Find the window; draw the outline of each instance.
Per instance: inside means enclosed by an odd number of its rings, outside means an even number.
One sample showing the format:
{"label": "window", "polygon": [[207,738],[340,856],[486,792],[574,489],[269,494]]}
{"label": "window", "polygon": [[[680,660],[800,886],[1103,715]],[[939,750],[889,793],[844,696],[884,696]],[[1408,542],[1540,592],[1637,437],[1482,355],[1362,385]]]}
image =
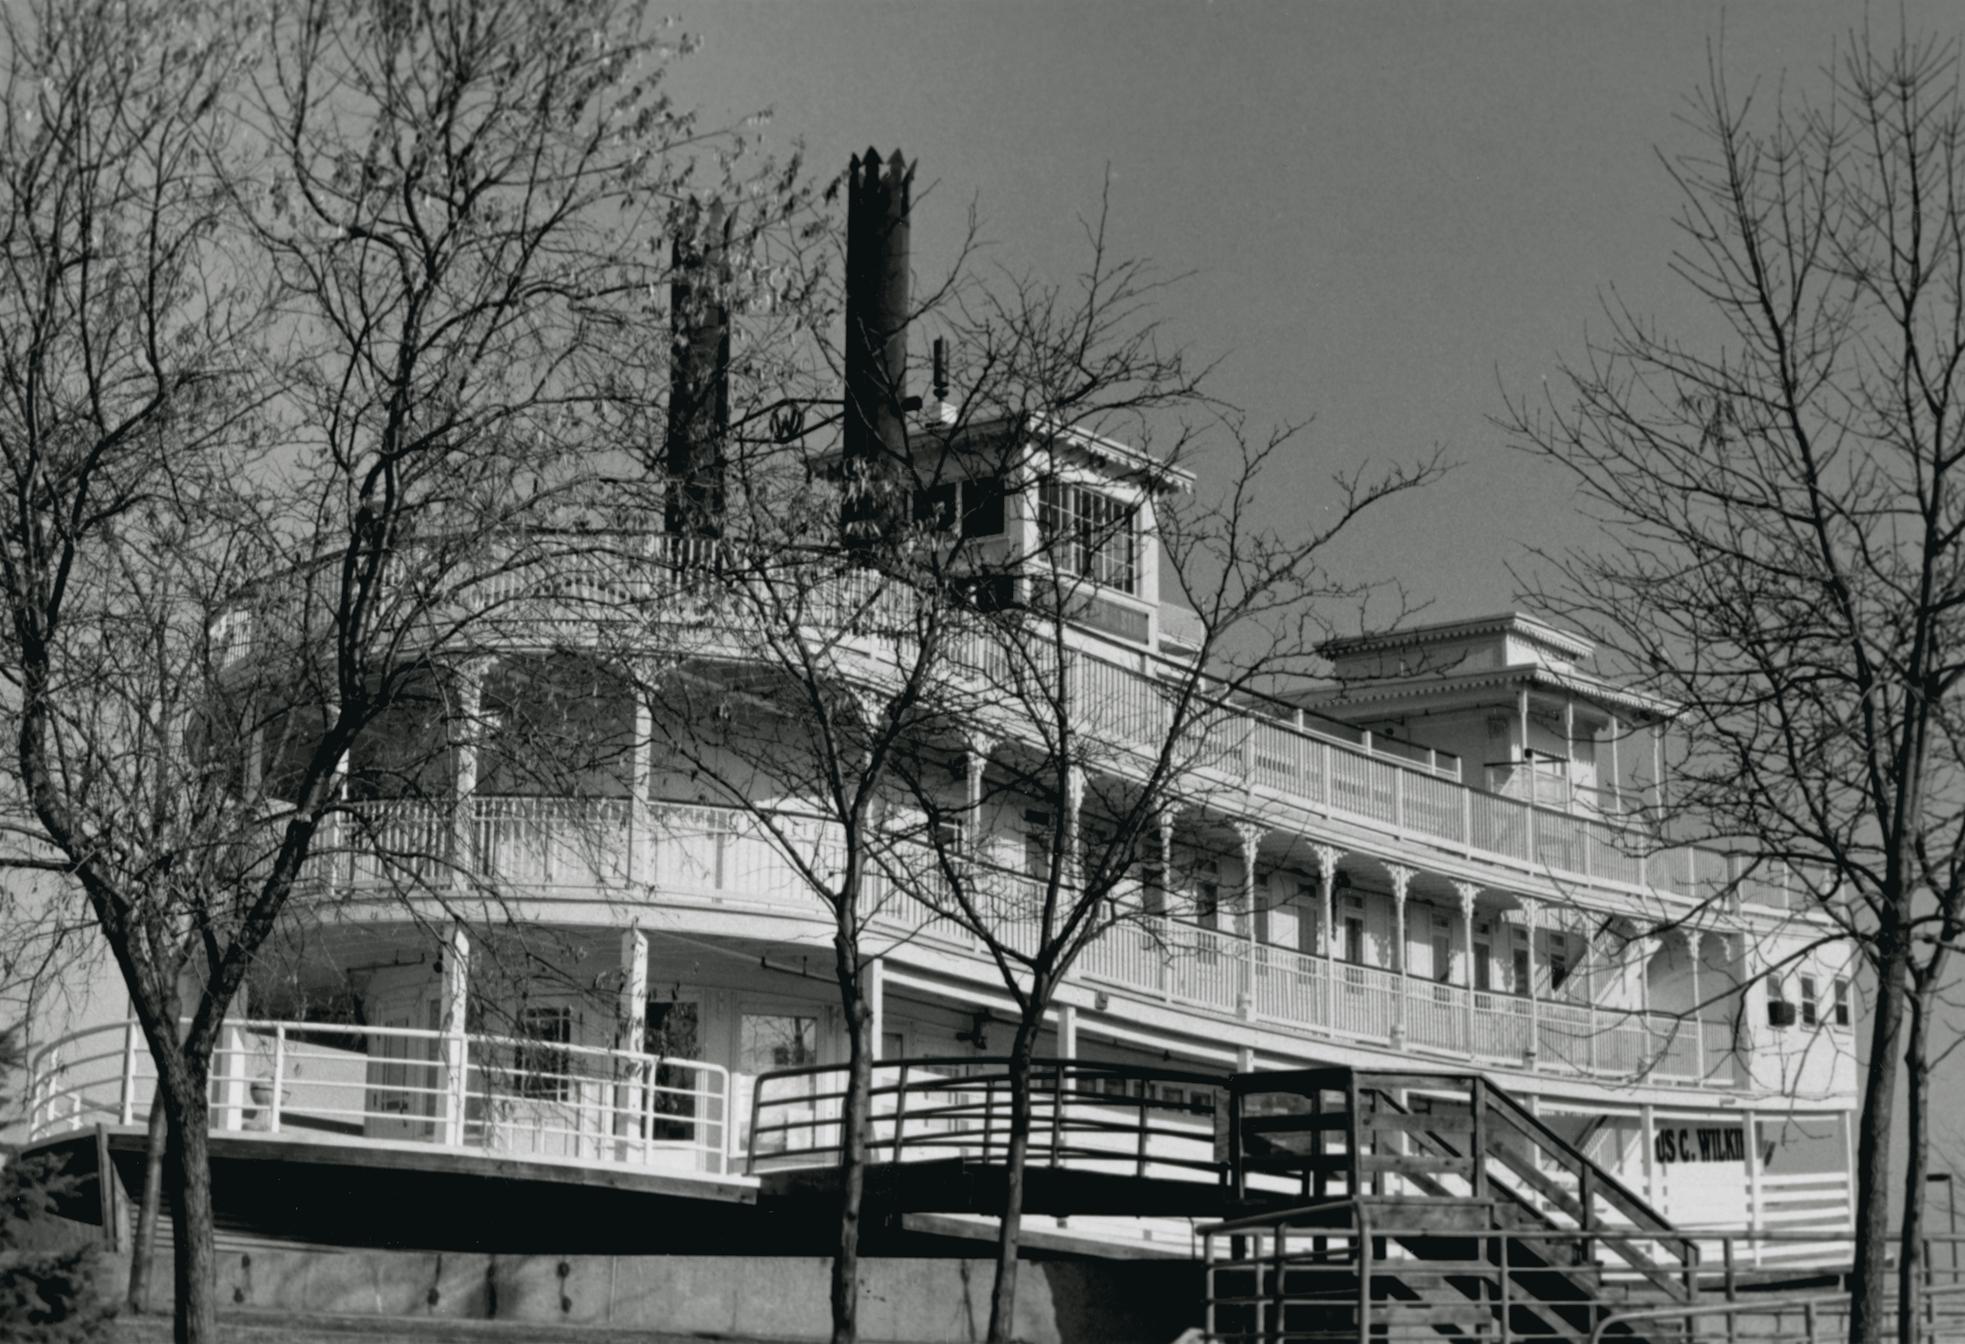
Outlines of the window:
{"label": "window", "polygon": [[1803,1025],[1814,1026],[1819,1023],[1819,1012],[1817,1000],[1817,986],[1815,977],[1804,975],[1799,977],[1800,999],[1800,1014]]}
{"label": "window", "polygon": [[1343,934],[1343,960],[1352,965],[1365,965],[1365,925],[1362,904],[1347,898],[1342,920]]}
{"label": "window", "polygon": [[1432,928],[1431,937],[1434,978],[1437,983],[1446,984],[1451,981],[1451,946],[1449,921],[1443,916],[1436,914],[1432,917]]}
{"label": "window", "polygon": [[1025,826],[1023,849],[1023,873],[1027,878],[1040,883],[1049,882],[1051,864],[1052,820],[1050,812],[1026,809],[1023,815]]}
{"label": "window", "polygon": [[740,1019],[739,1070],[754,1075],[774,1070],[809,1066],[817,1063],[817,1017],[780,1013],[744,1013]]}
{"label": "window", "polygon": [[1766,981],[1768,1000],[1768,1019],[1771,1027],[1791,1027],[1796,1023],[1797,1017],[1794,1004],[1788,1001],[1786,987],[1780,976],[1770,974]]}
{"label": "window", "polygon": [[1001,535],[1005,528],[1005,489],[1003,479],[998,475],[963,482],[962,490],[962,535],[966,537],[989,537]]}
{"label": "window", "polygon": [[1128,593],[1135,591],[1138,577],[1138,549],[1134,507],[1087,487],[1048,482],[1040,487],[1039,514],[1040,534],[1058,569]]}
{"label": "window", "polygon": [[968,817],[964,815],[941,815],[932,821],[933,842],[936,852],[954,857],[969,853],[968,832]]}
{"label": "window", "polygon": [[773,1081],[768,1086],[758,1077],[776,1070],[810,1066],[817,1063],[818,1017],[785,1012],[744,1012],[740,1013],[737,1070],[751,1078],[757,1103],[771,1107],[762,1111],[763,1127],[756,1139],[758,1152],[784,1151],[790,1130],[772,1127],[809,1118],[817,1085],[816,1074],[803,1074]]}
{"label": "window", "polygon": [[695,1138],[696,1090],[701,1086],[695,1070],[661,1062],[665,1059],[695,1060],[701,1056],[699,1006],[693,1002],[650,1000],[646,1007],[644,1050],[657,1058],[649,1107],[652,1119],[648,1136],[655,1139],[688,1140]]}
{"label": "window", "polygon": [[1474,988],[1481,992],[1491,992],[1493,988],[1492,979],[1492,950],[1491,933],[1487,924],[1476,925],[1473,951],[1474,961],[1473,974]]}
{"label": "window", "polygon": [[1213,860],[1206,860],[1199,866],[1196,887],[1196,920],[1202,927],[1212,930],[1218,928],[1220,903],[1218,872],[1218,863]]}
{"label": "window", "polygon": [[959,523],[960,535],[965,538],[993,537],[1003,534],[1005,523],[1005,488],[1000,475],[959,482],[950,482],[926,487],[915,492],[913,509],[915,522],[932,528],[945,530]]}
{"label": "window", "polygon": [[526,1098],[557,1101],[567,1099],[570,1089],[570,1054],[565,1048],[571,1041],[571,1011],[566,1006],[541,1006],[522,1009],[518,1024],[519,1041],[514,1054],[514,1070],[520,1095]]}
{"label": "window", "polygon": [[1571,958],[1567,935],[1553,932],[1549,937],[1548,954],[1551,993],[1561,989],[1569,977],[1571,969]]}
{"label": "window", "polygon": [[1526,946],[1518,944],[1512,950],[1512,980],[1511,991],[1517,995],[1526,995],[1530,993],[1531,981],[1531,962],[1529,950]]}
{"label": "window", "polygon": [[1307,881],[1297,881],[1296,888],[1298,950],[1305,955],[1315,955],[1318,950],[1317,925],[1319,921],[1317,887],[1315,883]]}
{"label": "window", "polygon": [[1832,1018],[1834,1025],[1841,1027],[1848,1027],[1852,1025],[1852,1015],[1850,997],[1850,984],[1848,980],[1839,978],[1832,982],[1833,997]]}

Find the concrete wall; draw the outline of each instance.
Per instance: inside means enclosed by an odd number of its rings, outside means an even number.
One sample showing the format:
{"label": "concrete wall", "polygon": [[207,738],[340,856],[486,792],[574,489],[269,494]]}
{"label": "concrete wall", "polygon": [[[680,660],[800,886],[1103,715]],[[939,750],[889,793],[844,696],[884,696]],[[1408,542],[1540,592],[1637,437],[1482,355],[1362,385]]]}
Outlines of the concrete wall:
{"label": "concrete wall", "polygon": [[[829,1261],[815,1257],[554,1257],[384,1251],[341,1251],[255,1246],[220,1250],[220,1307],[373,1317],[383,1320],[480,1320],[659,1331],[663,1336],[758,1337],[791,1342],[829,1338]],[[1157,1260],[1031,1262],[1021,1268],[1015,1336],[1029,1343],[1165,1344],[1202,1318],[1202,1277],[1198,1264]],[[986,1259],[877,1259],[861,1265],[861,1339],[868,1344],[967,1344],[986,1333],[992,1267]],[[156,1276],[163,1299],[149,1303],[150,1310],[168,1310],[169,1273]]]}

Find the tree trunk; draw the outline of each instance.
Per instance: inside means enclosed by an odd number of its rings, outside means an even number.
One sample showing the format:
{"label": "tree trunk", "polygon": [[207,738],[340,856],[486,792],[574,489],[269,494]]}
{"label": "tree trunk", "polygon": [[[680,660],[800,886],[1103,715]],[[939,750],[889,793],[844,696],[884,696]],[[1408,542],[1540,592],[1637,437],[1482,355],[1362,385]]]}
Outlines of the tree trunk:
{"label": "tree trunk", "polygon": [[164,1162],[168,1138],[166,1109],[160,1094],[154,1095],[149,1111],[144,1174],[136,1229],[133,1239],[126,1299],[127,1309],[133,1313],[142,1313],[148,1296],[162,1191]]}
{"label": "tree trunk", "polygon": [[209,1157],[209,1113],[203,1070],[189,1070],[197,1076],[179,1088],[183,1095],[174,1095],[161,1078],[157,1103],[166,1106],[169,1138],[168,1184],[173,1222],[174,1267],[174,1337],[177,1344],[216,1344],[216,1260]]}
{"label": "tree trunk", "polygon": [[1927,1033],[1930,1004],[1928,992],[1921,987],[1914,992],[1909,1007],[1908,1033],[1902,1058],[1906,1074],[1906,1162],[1898,1270],[1898,1339],[1901,1344],[1920,1344],[1920,1302],[1928,1253],[1922,1229],[1928,1156],[1926,1125],[1928,1100]]}
{"label": "tree trunk", "polygon": [[1865,1092],[1866,1102],[1860,1116],[1855,1178],[1857,1183],[1856,1245],[1851,1288],[1850,1344],[1884,1344],[1890,1292],[1888,1257],[1890,1232],[1889,1205],[1890,1181],[1889,1156],[1895,1081],[1906,984],[1907,953],[1894,930],[1884,931]]}
{"label": "tree trunk", "polygon": [[[1011,1092],[1010,1125],[1004,1173],[1004,1200],[1001,1214],[987,1338],[988,1344],[1011,1344],[1019,1269],[1018,1254],[1032,1116],[1032,1059],[1043,1008],[1039,1003],[1018,1026],[1008,1067]],[[1061,1107],[1065,1104],[1062,1079],[1052,1104]]]}
{"label": "tree trunk", "polygon": [[854,1344],[857,1338],[858,1267],[872,1073],[871,1010],[863,995],[856,955],[849,949],[841,949],[839,979],[849,1042],[848,1078],[844,1110],[841,1117],[839,1230],[831,1280],[832,1344]]}

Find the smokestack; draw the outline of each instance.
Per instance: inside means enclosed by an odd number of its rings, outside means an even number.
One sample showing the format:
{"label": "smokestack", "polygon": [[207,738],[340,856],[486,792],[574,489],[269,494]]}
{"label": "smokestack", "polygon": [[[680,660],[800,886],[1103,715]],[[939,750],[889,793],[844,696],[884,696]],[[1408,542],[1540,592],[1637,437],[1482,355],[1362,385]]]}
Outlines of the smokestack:
{"label": "smokestack", "polygon": [[670,392],[667,416],[665,526],[670,535],[711,538],[720,537],[724,508],[724,442],[729,420],[730,337],[727,251],[735,216],[714,200],[702,211],[692,198],[672,247],[671,314],[672,342]]}
{"label": "smokestack", "polygon": [[907,501],[893,498],[907,450],[905,386],[909,297],[909,214],[913,170],[897,149],[884,166],[876,149],[852,158],[849,171],[845,311],[843,461],[844,491],[842,525],[848,544],[866,544],[890,533],[906,515]]}

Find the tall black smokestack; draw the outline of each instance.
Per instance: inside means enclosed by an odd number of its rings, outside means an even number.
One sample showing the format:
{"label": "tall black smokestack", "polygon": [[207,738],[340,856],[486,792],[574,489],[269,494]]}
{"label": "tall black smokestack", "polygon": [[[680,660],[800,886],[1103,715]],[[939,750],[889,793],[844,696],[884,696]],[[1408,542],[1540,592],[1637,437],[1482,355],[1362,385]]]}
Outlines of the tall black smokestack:
{"label": "tall black smokestack", "polygon": [[667,418],[665,524],[670,535],[714,538],[721,535],[724,507],[724,442],[728,427],[730,345],[728,248],[734,217],[715,201],[702,211],[692,199],[672,246],[671,315],[672,342],[670,392]]}
{"label": "tall black smokestack", "polygon": [[906,454],[905,391],[909,297],[909,215],[913,170],[897,149],[884,166],[876,149],[852,159],[849,170],[845,309],[843,461],[845,495],[842,522],[848,544],[867,544],[889,534],[905,516],[906,500],[895,498]]}

